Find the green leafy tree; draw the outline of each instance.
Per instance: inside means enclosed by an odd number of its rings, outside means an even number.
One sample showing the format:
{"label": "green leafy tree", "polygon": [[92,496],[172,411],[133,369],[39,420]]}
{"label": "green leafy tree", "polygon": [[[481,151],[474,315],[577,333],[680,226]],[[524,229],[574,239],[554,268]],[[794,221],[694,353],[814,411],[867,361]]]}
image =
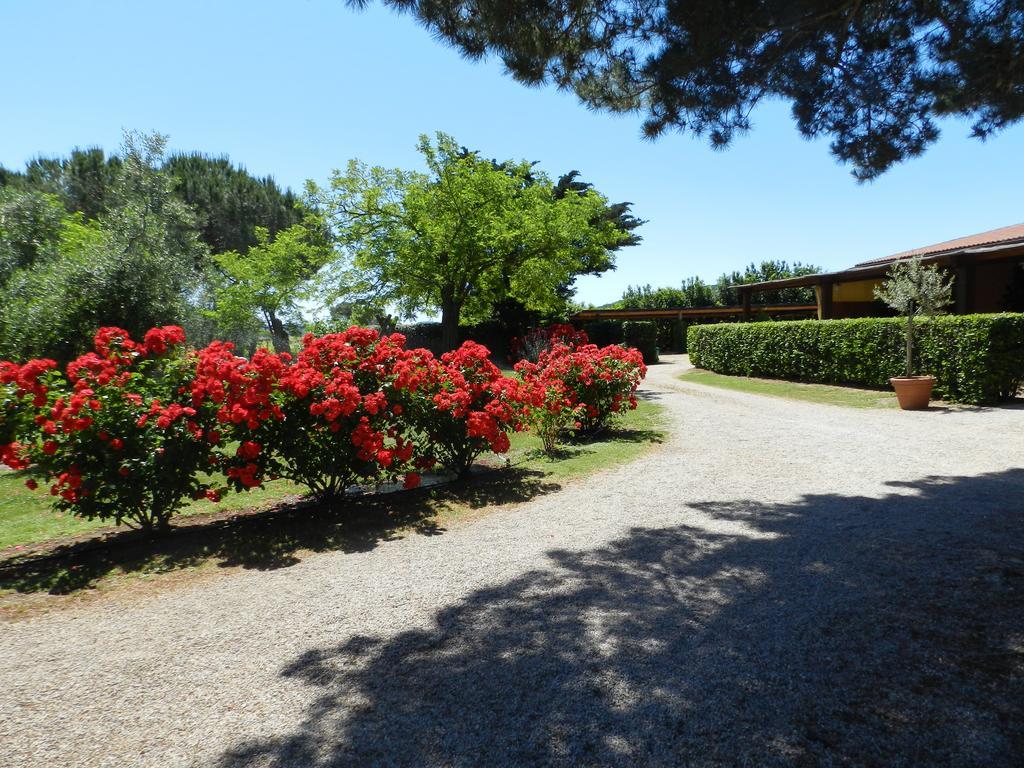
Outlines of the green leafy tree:
{"label": "green leafy tree", "polygon": [[78,149],[73,150],[67,159],[62,162],[62,193],[69,210],[81,212],[87,219],[95,219],[107,212],[112,202],[122,161],[116,156],[108,158],[102,149],[93,147],[84,150]]}
{"label": "green leafy tree", "polygon": [[120,326],[139,338],[152,326],[181,322],[188,313],[188,297],[196,290],[207,250],[198,239],[192,212],[171,193],[169,182],[160,169],[166,139],[162,136],[127,133],[120,168],[111,193],[109,211],[96,220],[86,221],[80,213],[63,219],[55,255],[14,271],[0,292],[0,356],[15,359],[42,355],[65,361],[88,349],[97,326]]}
{"label": "green leafy tree", "polygon": [[74,148],[66,158],[50,157],[36,157],[27,163],[25,173],[21,175],[19,182],[23,188],[59,196],[68,212],[80,212],[87,219],[95,219],[109,211],[120,170],[121,160],[115,156],[108,158],[100,147],[85,148]]}
{"label": "green leafy tree", "polygon": [[60,198],[54,195],[32,190],[21,190],[14,187],[0,188],[0,286],[4,285],[16,270],[30,267],[40,261],[53,256],[57,252],[58,244],[67,212]]}
{"label": "green leafy tree", "polygon": [[[644,133],[651,138],[670,130],[707,136],[714,147],[726,146],[737,133],[749,130],[751,109],[767,98],[788,101],[800,132],[807,137],[829,137],[831,151],[861,179],[874,178],[899,161],[921,154],[940,135],[935,118],[948,114],[973,120],[973,135],[984,138],[1020,120],[1024,112],[1024,14],[1019,0],[801,0],[766,0],[726,3],[715,0],[538,0],[526,4],[497,0],[383,0],[383,4],[413,15],[442,40],[475,60],[495,54],[517,80],[532,85],[548,82],[573,91],[590,108],[645,115]],[[349,0],[354,6],[366,6],[370,0]]]}
{"label": "green leafy tree", "polygon": [[282,190],[271,177],[256,178],[224,157],[214,158],[198,153],[172,155],[163,166],[170,177],[175,194],[195,210],[202,238],[213,254],[229,252],[243,253],[260,242],[255,229],[264,228],[273,239],[280,231],[302,222],[305,214],[299,199],[288,189]]}
{"label": "green leafy tree", "polygon": [[613,308],[624,309],[668,309],[713,306],[718,303],[718,293],[715,287],[706,283],[699,278],[694,277],[683,281],[681,288],[662,287],[658,289],[648,285],[627,288],[620,300],[614,303]]}
{"label": "green leafy tree", "polygon": [[310,215],[306,221],[281,231],[274,237],[263,227],[256,227],[257,244],[243,254],[231,251],[213,257],[222,275],[220,287],[216,291],[216,306],[213,313],[222,327],[230,330],[244,331],[260,325],[270,334],[276,352],[291,352],[286,321],[301,321],[301,302],[312,294],[312,281],[320,270],[335,256],[321,221]]}
{"label": "green leafy tree", "polygon": [[682,290],[687,303],[683,306],[694,307],[714,306],[720,303],[720,297],[716,287],[706,283],[699,277],[692,277],[683,281],[682,286]]}
{"label": "green leafy tree", "polygon": [[[721,275],[717,282],[717,290],[722,305],[736,305],[740,303],[740,292],[735,286],[740,285],[817,274],[821,272],[821,267],[796,262],[791,265],[785,261],[769,260],[757,264],[751,263],[743,272],[735,271]],[[754,293],[751,298],[752,304],[813,304],[815,300],[813,289],[804,287],[771,290]]]}
{"label": "green leafy tree", "polygon": [[556,198],[551,181],[526,162],[496,164],[464,151],[452,137],[438,133],[435,145],[422,135],[418,147],[425,160],[429,173],[372,168],[353,160],[344,174],[336,171],[327,194],[311,187],[312,200],[327,213],[354,263],[403,314],[440,311],[443,343],[448,349],[456,346],[461,318],[488,318],[496,302],[511,297],[533,310],[553,309],[563,304],[557,290],[585,270],[628,235],[602,216],[608,201],[593,189]]}
{"label": "green leafy tree", "polygon": [[[639,244],[642,240],[636,230],[647,222],[634,216],[631,211],[632,202],[606,203],[603,210],[596,215],[591,223],[596,227],[609,222],[620,235],[616,242],[608,244],[606,248],[587,248],[584,242],[580,255],[583,264],[579,273],[556,289],[562,305],[543,313],[529,310],[522,302],[508,295],[494,303],[491,319],[497,321],[505,330],[508,337],[519,337],[525,334],[529,328],[538,327],[550,321],[562,320],[572,314],[571,304],[575,294],[575,278],[584,275],[600,275],[616,268],[615,256],[620,249]],[[573,170],[559,177],[551,190],[555,199],[562,199],[569,195],[582,195],[594,189],[593,185],[580,179],[580,171]],[[493,160],[498,167],[505,167]],[[508,275],[505,283],[511,283]]]}
{"label": "green leafy tree", "polygon": [[621,299],[614,303],[611,308],[622,309],[665,309],[683,307],[686,297],[681,289],[667,287],[655,288],[648,284],[641,286],[628,286]]}
{"label": "green leafy tree", "polygon": [[932,317],[943,312],[945,307],[952,303],[952,276],[947,279],[937,267],[923,265],[919,257],[894,263],[885,281],[874,290],[875,297],[905,317],[905,377],[913,377],[914,321],[916,317]]}

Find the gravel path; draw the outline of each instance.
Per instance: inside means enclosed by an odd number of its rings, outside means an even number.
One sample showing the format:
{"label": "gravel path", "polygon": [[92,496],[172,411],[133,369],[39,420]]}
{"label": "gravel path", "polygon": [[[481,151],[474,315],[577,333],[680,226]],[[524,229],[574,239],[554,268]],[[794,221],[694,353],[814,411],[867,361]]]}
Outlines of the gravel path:
{"label": "gravel path", "polygon": [[666,407],[672,438],[646,458],[435,536],[413,536],[358,553],[321,553],[279,570],[236,572],[128,603],[110,600],[0,626],[0,766],[66,766],[887,765],[1020,765],[1024,735],[1024,409],[960,410],[913,413],[835,408],[683,385],[674,379],[686,364],[679,358],[652,368],[644,391]]}

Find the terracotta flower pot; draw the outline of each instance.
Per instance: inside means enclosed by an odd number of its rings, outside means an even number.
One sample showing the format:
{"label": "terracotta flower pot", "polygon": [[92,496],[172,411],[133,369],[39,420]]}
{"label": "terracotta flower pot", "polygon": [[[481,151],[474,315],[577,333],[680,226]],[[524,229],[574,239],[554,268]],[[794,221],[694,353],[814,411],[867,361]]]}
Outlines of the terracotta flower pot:
{"label": "terracotta flower pot", "polygon": [[904,410],[920,410],[928,407],[935,380],[934,376],[901,377],[894,377],[889,379],[895,391],[900,408]]}

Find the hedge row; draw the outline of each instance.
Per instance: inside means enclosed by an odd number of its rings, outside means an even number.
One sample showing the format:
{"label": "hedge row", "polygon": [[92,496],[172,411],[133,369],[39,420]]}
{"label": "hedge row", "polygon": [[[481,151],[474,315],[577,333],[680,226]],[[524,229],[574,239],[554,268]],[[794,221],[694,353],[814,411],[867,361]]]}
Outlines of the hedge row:
{"label": "hedge row", "polygon": [[648,365],[658,363],[659,359],[658,350],[658,327],[654,322],[646,321],[625,321],[623,325],[623,336],[625,344],[640,351],[643,357],[644,363]]}
{"label": "hedge row", "polygon": [[[904,364],[904,320],[900,318],[865,318],[842,320],[744,323],[692,326],[687,334],[690,359],[695,366],[724,374],[765,377],[809,382],[886,388],[890,377],[902,375]],[[988,315],[944,316],[916,323],[915,370],[936,376],[935,394],[948,401],[975,404],[988,404],[1013,397],[1024,382],[1024,314],[996,314]]]}
{"label": "hedge row", "polygon": [[[652,321],[641,321],[651,323],[656,327],[657,339],[657,346],[661,352],[686,352],[686,331],[689,321],[672,318],[659,318]],[[593,342],[603,345],[624,343],[624,321],[612,319],[591,320],[583,324],[582,328]]]}

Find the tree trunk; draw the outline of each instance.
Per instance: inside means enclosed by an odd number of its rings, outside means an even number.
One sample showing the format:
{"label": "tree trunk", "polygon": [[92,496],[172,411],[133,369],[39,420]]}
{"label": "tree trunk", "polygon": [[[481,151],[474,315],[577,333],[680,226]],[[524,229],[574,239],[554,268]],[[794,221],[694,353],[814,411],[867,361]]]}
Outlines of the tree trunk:
{"label": "tree trunk", "polygon": [[270,312],[269,316],[272,341],[275,353],[279,353],[286,352],[290,354],[291,350],[289,336],[280,318]]}
{"label": "tree trunk", "polygon": [[450,351],[455,349],[459,343],[459,324],[461,311],[461,307],[455,300],[445,299],[442,302],[442,314],[441,318],[442,332],[442,337],[441,342],[443,351]]}
{"label": "tree trunk", "polygon": [[905,376],[909,378],[913,375],[913,338],[914,328],[912,315],[907,315],[906,340],[906,367]]}

